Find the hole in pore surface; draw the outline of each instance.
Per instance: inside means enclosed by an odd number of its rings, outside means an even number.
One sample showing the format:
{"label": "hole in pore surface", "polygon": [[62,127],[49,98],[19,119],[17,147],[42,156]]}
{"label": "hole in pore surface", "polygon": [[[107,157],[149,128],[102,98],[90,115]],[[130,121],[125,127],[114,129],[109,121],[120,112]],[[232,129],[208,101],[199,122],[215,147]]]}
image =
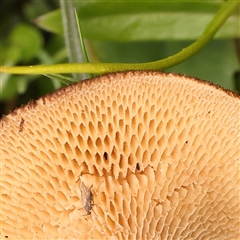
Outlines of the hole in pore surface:
{"label": "hole in pore surface", "polygon": [[131,116],[129,107],[128,106],[125,110],[125,116],[126,122],[128,122],[129,124]]}
{"label": "hole in pore surface", "polygon": [[140,143],[139,142],[136,136],[137,135],[133,135],[130,142],[130,146],[131,150],[135,152]]}
{"label": "hole in pore surface", "polygon": [[118,158],[118,152],[115,146],[114,146],[111,153],[111,157],[114,161],[115,160]]}
{"label": "hole in pore surface", "polygon": [[119,194],[115,192],[114,195],[114,201],[115,207],[118,212],[122,212],[122,203],[123,199],[122,198],[122,194]]}
{"label": "hole in pore surface", "polygon": [[136,221],[133,215],[130,215],[129,219],[128,220],[128,224],[131,230],[131,233],[134,234],[135,233],[136,235],[137,229],[137,225],[136,227],[135,221]]}
{"label": "hole in pore surface", "polygon": [[86,150],[85,153],[84,159],[88,159],[88,160],[90,164],[90,160],[92,163],[91,158],[92,160],[92,155],[90,151],[88,150]]}
{"label": "hole in pore surface", "polygon": [[148,164],[150,160],[150,154],[148,150],[145,150],[143,154],[142,161],[143,167],[146,167]]}
{"label": "hole in pore surface", "polygon": [[88,137],[87,142],[88,148],[90,149],[94,149],[93,139],[92,141],[91,137]]}
{"label": "hole in pore surface", "polygon": [[129,157],[128,158],[128,165],[132,167],[136,166],[135,165],[136,159],[135,158],[135,154],[131,153]]}
{"label": "hole in pore surface", "polygon": [[124,119],[120,119],[118,124],[119,126],[119,133],[120,131],[123,135],[125,127]]}
{"label": "hole in pore surface", "polygon": [[104,133],[104,127],[102,123],[103,122],[98,121],[97,124],[97,130],[99,134],[99,135],[103,135]]}
{"label": "hole in pore surface", "polygon": [[111,137],[114,133],[114,128],[112,124],[110,122],[108,125],[108,132]]}
{"label": "hole in pore surface", "polygon": [[55,170],[57,174],[57,176],[61,177],[61,178],[65,177],[64,170],[62,166],[61,165],[57,165],[55,168]]}
{"label": "hole in pore surface", "polygon": [[141,144],[140,142],[142,149],[148,149],[148,143],[149,137],[147,133],[144,133],[142,140],[141,138]]}
{"label": "hole in pore surface", "polygon": [[139,172],[140,171],[140,167],[139,163],[136,163],[136,168]]}
{"label": "hole in pore surface", "polygon": [[125,140],[123,143],[123,152],[126,156],[127,155],[131,152],[129,145]]}
{"label": "hole in pore surface", "polygon": [[101,157],[99,153],[96,153],[95,157],[96,163],[97,165],[101,165]]}
{"label": "hole in pore surface", "polygon": [[103,146],[102,141],[102,139],[98,137],[95,141],[96,146],[100,152],[101,149],[102,151]]}
{"label": "hole in pore surface", "polygon": [[108,217],[107,219],[107,223],[108,227],[109,228],[114,230],[116,227],[115,225],[115,221]]}
{"label": "hole in pore surface", "polygon": [[103,155],[104,159],[104,160],[108,160],[108,155],[105,151]]}
{"label": "hole in pore surface", "polygon": [[116,132],[115,137],[115,142],[117,147],[119,148],[123,147],[121,145],[122,143],[121,138],[121,134],[118,132]]}
{"label": "hole in pore surface", "polygon": [[108,135],[106,136],[105,137],[103,141],[105,146],[108,147],[110,146],[111,142],[109,136]]}
{"label": "hole in pore surface", "polygon": [[121,170],[125,170],[127,166],[127,160],[122,154],[120,155],[119,166]]}
{"label": "hole in pore surface", "polygon": [[118,222],[123,228],[128,226],[125,216],[122,215],[122,213],[119,213],[118,216],[119,221]]}
{"label": "hole in pore surface", "polygon": [[117,212],[114,206],[113,205],[112,201],[110,201],[110,209],[109,210],[112,217],[115,218],[117,217]]}
{"label": "hole in pore surface", "polygon": [[135,159],[142,159],[142,155],[143,155],[141,146],[139,146],[136,151],[135,157],[137,158]]}

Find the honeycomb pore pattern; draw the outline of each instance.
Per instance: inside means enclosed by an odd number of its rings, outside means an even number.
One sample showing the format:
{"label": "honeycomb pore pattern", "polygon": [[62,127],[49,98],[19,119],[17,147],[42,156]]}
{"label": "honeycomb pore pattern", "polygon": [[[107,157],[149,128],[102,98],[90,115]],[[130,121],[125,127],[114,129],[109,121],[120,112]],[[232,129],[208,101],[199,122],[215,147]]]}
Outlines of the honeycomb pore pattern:
{"label": "honeycomb pore pattern", "polygon": [[[49,239],[160,239],[164,240],[177,239],[238,239],[240,219],[240,177],[239,156],[240,102],[239,97],[218,87],[184,76],[154,72],[130,72],[111,74],[88,80],[66,87],[18,109],[0,120],[1,132],[1,212],[0,220],[2,228],[0,238]],[[80,189],[85,185],[87,189]]]}

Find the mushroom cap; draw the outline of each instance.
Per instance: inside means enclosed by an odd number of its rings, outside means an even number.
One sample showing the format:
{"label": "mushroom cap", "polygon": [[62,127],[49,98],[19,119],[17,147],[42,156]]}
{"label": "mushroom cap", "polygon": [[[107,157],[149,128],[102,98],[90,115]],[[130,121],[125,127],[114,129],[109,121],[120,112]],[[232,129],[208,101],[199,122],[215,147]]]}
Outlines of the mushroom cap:
{"label": "mushroom cap", "polygon": [[[236,94],[205,82],[182,75],[140,71],[130,71],[119,73],[109,74],[68,86],[28,104],[3,117],[0,121],[1,153],[1,210],[0,214],[1,232],[1,239],[32,238],[56,239],[176,239],[239,239],[240,232],[240,98]],[[83,205],[80,187],[82,183],[91,191],[94,204],[88,216]]]}

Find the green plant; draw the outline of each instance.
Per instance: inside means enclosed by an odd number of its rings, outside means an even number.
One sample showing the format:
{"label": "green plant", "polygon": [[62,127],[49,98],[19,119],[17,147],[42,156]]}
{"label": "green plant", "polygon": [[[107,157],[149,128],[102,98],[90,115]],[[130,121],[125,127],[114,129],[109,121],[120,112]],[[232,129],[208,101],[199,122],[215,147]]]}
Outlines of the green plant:
{"label": "green plant", "polygon": [[[77,28],[74,21],[74,15],[69,13],[73,10],[71,6],[61,2],[62,20],[60,10],[48,11],[40,17],[35,19],[35,23],[40,27],[54,33],[44,47],[41,32],[33,25],[31,33],[26,33],[22,30],[16,35],[16,26],[2,44],[2,54],[1,72],[17,73],[26,75],[1,75],[1,84],[2,100],[8,102],[19,93],[24,94],[33,82],[40,81],[36,87],[40,95],[62,86],[57,80],[48,81],[43,75],[39,77],[35,74],[70,73],[92,73],[101,74],[107,72],[120,71],[130,69],[143,69],[163,70],[183,73],[211,81],[229,89],[236,90],[232,76],[238,67],[236,52],[231,39],[239,37],[238,21],[239,17],[239,3],[232,1],[203,1],[199,2],[185,1],[150,1],[130,1],[126,2],[120,1],[101,1],[97,0],[89,2],[72,2],[77,9],[83,37],[86,42],[90,63],[81,63],[83,58],[79,41],[76,37]],[[31,35],[35,31],[38,39],[26,44],[24,37],[29,36],[28,41],[35,38]],[[77,62],[77,64],[68,63],[65,45],[67,46],[68,54],[72,62]],[[201,50],[212,38],[217,31],[215,38],[208,46]],[[20,65],[32,65],[32,67],[6,67]],[[65,32],[65,41],[69,40],[68,44],[64,44],[62,32]],[[85,75],[73,75],[78,79],[87,77]],[[32,1],[33,5],[40,1]],[[37,45],[32,47],[32,42]],[[33,66],[40,64],[45,66]],[[195,55],[200,49],[201,52]],[[74,57],[75,52],[79,53]],[[55,40],[59,44],[54,44]],[[51,77],[55,79],[56,75]],[[204,28],[206,29],[202,35]]]}

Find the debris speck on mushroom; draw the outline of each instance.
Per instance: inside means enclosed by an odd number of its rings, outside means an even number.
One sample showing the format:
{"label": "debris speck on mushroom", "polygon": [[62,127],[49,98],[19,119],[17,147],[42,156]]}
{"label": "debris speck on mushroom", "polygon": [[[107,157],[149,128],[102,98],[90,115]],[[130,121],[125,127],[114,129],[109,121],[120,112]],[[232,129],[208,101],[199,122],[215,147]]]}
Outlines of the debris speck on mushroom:
{"label": "debris speck on mushroom", "polygon": [[[240,239],[240,98],[237,94],[200,80],[182,75],[149,71],[130,71],[105,75],[68,86],[17,109],[0,120],[1,176],[0,180],[1,192],[1,210],[0,214],[1,238],[16,239],[158,239],[164,240],[183,239]],[[90,217],[93,204],[97,217]],[[81,208],[85,210],[86,216],[82,217]],[[104,182],[98,190],[100,182]]]}

